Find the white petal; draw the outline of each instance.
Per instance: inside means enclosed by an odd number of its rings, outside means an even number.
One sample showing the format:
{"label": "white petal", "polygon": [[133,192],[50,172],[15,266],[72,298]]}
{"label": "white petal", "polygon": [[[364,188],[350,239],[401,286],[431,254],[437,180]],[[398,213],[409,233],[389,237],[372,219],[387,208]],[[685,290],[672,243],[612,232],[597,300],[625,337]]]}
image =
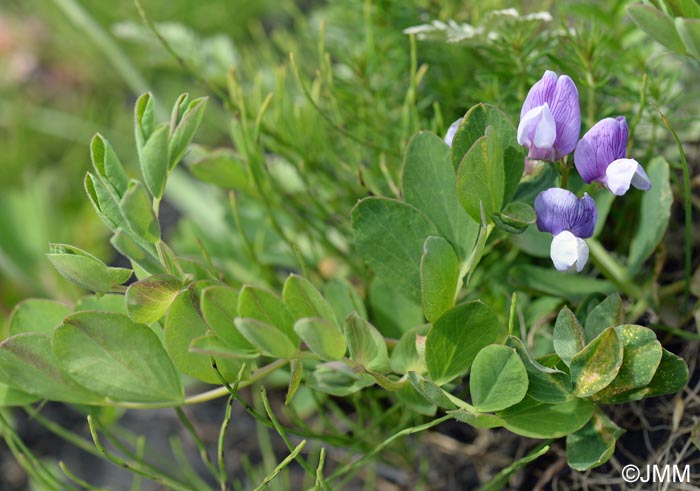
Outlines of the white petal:
{"label": "white petal", "polygon": [[532,145],[537,148],[542,149],[548,149],[552,147],[556,138],[556,124],[552,114],[547,103],[530,110],[525,114],[519,123],[517,137],[519,144],[528,146]]}
{"label": "white petal", "polygon": [[[602,181],[608,189],[616,195],[620,196],[625,194],[628,190],[636,176],[636,182],[644,185],[644,177],[646,181],[650,185],[648,178],[638,162],[633,159],[622,158],[614,161],[607,167],[605,177]],[[638,172],[641,168],[641,173]]]}
{"label": "white petal", "polygon": [[532,125],[535,125],[541,111],[541,106],[538,106],[529,110],[521,119],[518,126],[517,131],[517,140],[520,145],[529,145],[531,142],[528,134],[530,129]]}
{"label": "white petal", "polygon": [[570,231],[564,231],[554,236],[550,249],[550,255],[556,269],[560,271],[568,271],[574,268],[580,273],[587,262],[589,255],[589,250],[585,241],[575,236]]}
{"label": "white petal", "polygon": [[463,119],[464,118],[459,118],[450,125],[444,138],[444,142],[451,147],[455,136],[458,129]]}
{"label": "white petal", "polygon": [[651,189],[651,182],[648,176],[641,165],[639,165],[633,177],[631,182],[632,186],[638,189],[645,191]]}
{"label": "white petal", "polygon": [[547,103],[544,103],[542,110],[542,117],[539,124],[537,126],[536,132],[534,136],[534,143],[536,148],[551,148],[556,140],[556,123]]}

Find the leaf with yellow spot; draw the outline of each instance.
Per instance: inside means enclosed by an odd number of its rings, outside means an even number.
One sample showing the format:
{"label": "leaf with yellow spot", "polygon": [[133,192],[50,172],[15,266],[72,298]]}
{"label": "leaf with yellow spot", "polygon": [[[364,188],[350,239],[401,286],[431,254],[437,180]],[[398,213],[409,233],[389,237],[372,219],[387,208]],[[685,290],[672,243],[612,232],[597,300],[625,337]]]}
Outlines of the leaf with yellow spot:
{"label": "leaf with yellow spot", "polygon": [[615,328],[622,339],[623,345],[623,362],[616,378],[606,388],[595,395],[595,400],[606,400],[631,390],[647,386],[652,380],[662,358],[662,348],[654,332],[645,327],[636,325],[622,325]]}
{"label": "leaf with yellow spot", "polygon": [[623,361],[623,340],[614,327],[609,327],[593,340],[581,351],[572,358],[570,366],[570,373],[574,386],[574,395],[579,398],[589,397],[607,387],[617,376]]}

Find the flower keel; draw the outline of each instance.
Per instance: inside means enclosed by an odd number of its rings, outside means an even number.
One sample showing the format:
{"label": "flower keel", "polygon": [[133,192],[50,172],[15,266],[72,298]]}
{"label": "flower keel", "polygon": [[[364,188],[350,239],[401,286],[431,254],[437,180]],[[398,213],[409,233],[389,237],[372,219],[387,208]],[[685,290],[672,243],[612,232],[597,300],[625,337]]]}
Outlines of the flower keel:
{"label": "flower keel", "polygon": [[587,244],[583,239],[591,237],[594,231],[597,215],[597,210],[594,200],[586,194],[580,199],[568,190],[557,188],[551,188],[537,195],[534,205],[537,216],[537,226],[540,231],[551,233],[553,237],[550,249],[550,255],[556,269],[560,271],[569,271],[574,269],[579,272],[583,269],[588,259],[589,251]]}

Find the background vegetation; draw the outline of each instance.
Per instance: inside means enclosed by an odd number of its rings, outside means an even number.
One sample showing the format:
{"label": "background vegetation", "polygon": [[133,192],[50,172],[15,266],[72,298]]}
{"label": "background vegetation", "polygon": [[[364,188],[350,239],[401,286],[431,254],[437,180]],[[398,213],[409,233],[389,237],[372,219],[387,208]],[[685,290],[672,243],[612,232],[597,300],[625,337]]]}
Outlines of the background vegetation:
{"label": "background vegetation", "polygon": [[[211,98],[184,171],[170,178],[161,216],[168,242],[180,255],[210,260],[230,284],[252,283],[279,288],[286,274],[303,262],[317,279],[349,281],[369,303],[375,323],[385,334],[399,336],[399,322],[382,308],[399,300],[380,298],[382,290],[353,251],[349,212],[357,199],[369,195],[397,196],[403,151],[411,135],[423,128],[443,135],[449,124],[478,102],[495,103],[516,122],[525,93],[547,68],[571,76],[579,87],[584,128],[607,116],[625,115],[630,123],[635,156],[642,163],[660,154],[670,161],[674,203],[667,237],[653,257],[620,287],[637,317],[656,327],[665,346],[690,359],[697,351],[697,305],[686,300],[682,176],[677,148],[658,111],[665,113],[686,145],[692,176],[699,175],[698,64],[656,43],[633,23],[627,12],[628,1],[435,1],[345,0],[337,2],[144,0],[140,3],[91,0],[5,0],[0,8],[0,315],[3,320],[20,300],[32,296],[56,298],[72,305],[85,293],[58,276],[45,257],[49,243],[71,243],[115,265],[121,262],[109,245],[109,234],[86,201],[82,183],[89,166],[89,142],[96,131],[109,139],[131,176],[139,173],[133,138],[133,106],[139,94],[151,90],[159,104],[159,118],[167,118],[167,106],[182,92]],[[474,434],[455,426],[428,437],[428,444],[460,455],[444,466],[444,489],[451,489],[450,472],[466,482],[483,482],[521,450],[518,442],[500,433]],[[482,274],[474,279],[484,299],[505,313],[513,285],[523,287],[511,273],[517,265],[534,262],[548,266],[548,253],[522,239],[494,241]],[[634,407],[617,418],[636,417],[637,439],[654,441],[640,458],[658,458],[653,448],[671,450],[697,414],[697,403],[685,393],[678,399],[653,402],[663,434],[653,434],[653,424]],[[611,209],[607,227],[599,239],[613,257],[625,259],[631,238],[640,225],[636,218],[640,197],[636,195]],[[538,291],[522,305],[526,324],[548,326],[561,300]],[[262,458],[247,467],[250,474],[264,476],[275,466],[274,443],[260,432]],[[398,444],[392,464],[404,469],[412,460],[410,445]],[[266,172],[259,183],[244,166],[253,157],[261,158]],[[551,13],[518,20],[490,12],[511,7],[524,14]],[[541,466],[546,470],[517,485],[530,486],[562,461],[554,457]],[[369,489],[387,477],[376,469],[360,478]],[[357,431],[382,408],[378,405],[351,422]],[[652,293],[652,301],[634,296],[634,281]],[[694,177],[692,207],[697,217],[699,181]],[[564,484],[570,488],[581,486],[582,479],[573,473]],[[491,459],[487,472],[473,465],[486,455]],[[371,442],[358,436],[353,445],[364,451]],[[428,468],[420,470],[424,489],[437,489],[428,485]],[[143,20],[153,21],[162,38],[158,39]],[[699,294],[700,274],[695,274],[692,293]],[[697,252],[699,240],[695,225],[691,245]],[[224,183],[216,165],[227,165]],[[406,306],[400,315],[421,316]],[[602,486],[610,467],[599,472]]]}

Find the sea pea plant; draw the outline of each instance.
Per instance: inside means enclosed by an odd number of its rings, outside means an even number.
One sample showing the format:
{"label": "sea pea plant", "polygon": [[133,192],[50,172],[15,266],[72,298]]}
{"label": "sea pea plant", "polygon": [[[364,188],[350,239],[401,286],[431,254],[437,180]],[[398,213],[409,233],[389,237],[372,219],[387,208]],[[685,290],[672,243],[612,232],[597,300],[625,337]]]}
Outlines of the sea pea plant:
{"label": "sea pea plant", "polygon": [[[294,433],[323,440],[327,436],[300,423],[284,429],[265,398],[268,419],[289,444],[291,453],[279,469],[295,460],[314,478],[317,489],[325,489],[400,436],[455,419],[478,428],[503,427],[519,435],[547,440],[566,437],[568,464],[580,471],[606,463],[622,430],[606,414],[603,406],[679,391],[688,380],[686,362],[663,348],[651,329],[626,322],[622,299],[606,285],[574,312],[565,305],[557,314],[548,351],[535,353],[520,315],[515,291],[507,309],[483,303],[479,293],[488,281],[480,270],[501,244],[534,227],[553,236],[548,248],[555,268],[538,277],[556,289],[561,277],[569,283],[588,266],[588,240],[608,214],[597,211],[598,202],[610,206],[609,194],[622,195],[632,186],[644,191],[657,184],[636,161],[627,157],[627,125],[624,117],[602,119],[579,140],[581,122],[577,88],[571,78],[548,72],[529,90],[517,129],[502,110],[479,103],[451,126],[444,139],[424,130],[412,137],[405,151],[397,199],[374,195],[360,200],[350,212],[354,249],[375,276],[368,292],[341,278],[325,283],[307,269],[299,252],[299,268],[275,288],[264,278],[241,285],[225,277],[203,248],[202,260],[176,253],[162,238],[158,209],[169,177],[185,154],[204,114],[206,99],[178,98],[169,122],[157,124],[153,98],[148,93],[137,100],[135,111],[136,146],[143,179],[129,178],[109,141],[98,133],[91,142],[92,171],[87,173],[84,187],[97,213],[112,232],[111,245],[131,262],[132,269],[110,267],[89,253],[69,245],[52,245],[48,258],[64,277],[95,294],[72,307],[50,300],[28,300],[17,306],[10,319],[8,336],[0,345],[0,395],[3,405],[29,405],[45,399],[87,407],[93,441],[103,455],[133,471],[177,489],[191,489],[191,485],[139,461],[125,462],[107,451],[100,441],[99,407],[142,409],[183,406],[229,395],[250,409],[238,391],[257,382],[269,386],[267,375],[281,373],[287,384],[286,404],[292,404],[302,387],[321,401],[350,395],[368,401],[383,393],[400,412],[434,419],[390,436],[360,459],[324,478],[323,449],[314,465],[285,436]],[[209,465],[222,490],[230,485],[221,448],[218,466]],[[244,170],[256,185],[263,179],[263,163],[250,159]],[[394,310],[367,309],[369,296],[389,298]],[[182,383],[191,379],[218,386],[200,394]],[[391,333],[378,322],[380,314],[401,325]],[[418,304],[419,316],[408,322],[402,310]],[[525,457],[527,462],[548,451],[544,444]],[[658,238],[639,253],[642,261],[658,243]]]}

